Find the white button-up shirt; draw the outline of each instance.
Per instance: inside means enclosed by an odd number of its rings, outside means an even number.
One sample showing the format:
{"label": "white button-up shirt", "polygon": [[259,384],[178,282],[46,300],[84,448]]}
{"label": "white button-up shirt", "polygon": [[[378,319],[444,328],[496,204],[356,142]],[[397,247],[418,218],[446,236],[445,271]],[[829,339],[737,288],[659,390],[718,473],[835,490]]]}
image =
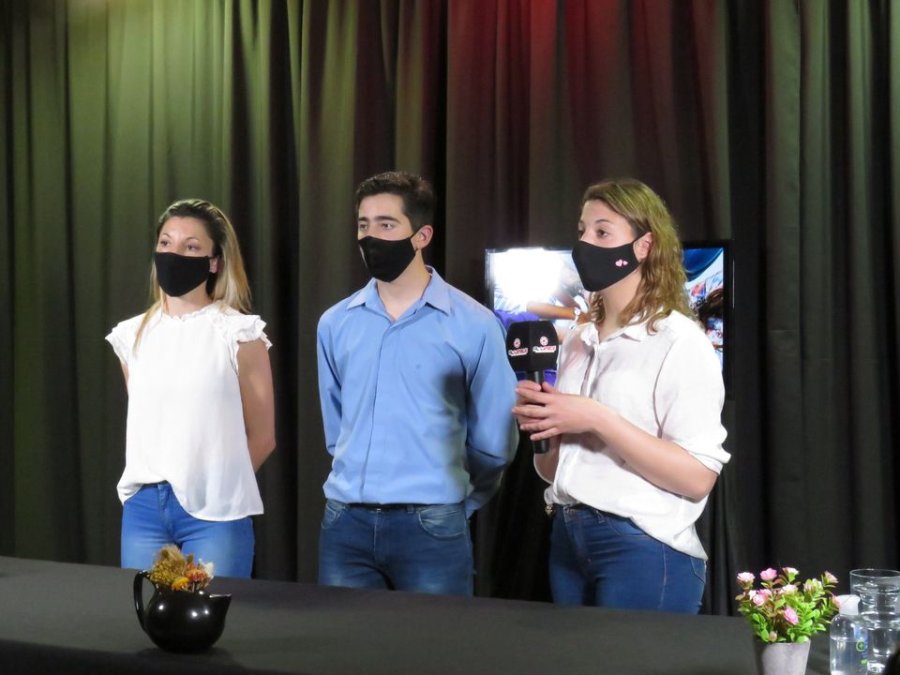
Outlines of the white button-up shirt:
{"label": "white button-up shirt", "polygon": [[[680,446],[717,474],[731,456],[721,447],[727,433],[721,423],[724,389],[720,365],[710,342],[697,324],[681,313],[675,312],[656,323],[655,332],[649,332],[647,323],[627,326],[601,341],[593,323],[575,327],[567,337],[560,352],[558,388],[562,392],[587,396],[612,408],[625,419],[650,434]],[[541,476],[552,485],[545,492],[546,501],[561,504],[582,503],[629,519],[651,536],[686,554],[703,559],[707,558],[694,526],[705,506],[706,498],[696,501],[655,486],[627,465],[620,456],[593,433],[562,435],[556,477]]]}

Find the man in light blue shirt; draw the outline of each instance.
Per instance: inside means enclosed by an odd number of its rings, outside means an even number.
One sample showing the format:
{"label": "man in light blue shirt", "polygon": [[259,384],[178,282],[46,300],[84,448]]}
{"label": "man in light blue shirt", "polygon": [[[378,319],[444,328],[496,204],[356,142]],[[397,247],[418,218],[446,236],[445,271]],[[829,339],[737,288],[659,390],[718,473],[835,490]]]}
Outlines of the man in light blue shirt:
{"label": "man in light blue shirt", "polygon": [[319,579],[321,584],[465,595],[472,595],[472,550],[467,518],[490,499],[515,452],[518,434],[513,416],[515,377],[507,361],[501,325],[489,310],[447,283],[423,261],[422,251],[432,240],[434,197],[430,185],[419,176],[390,171],[364,180],[355,191],[359,246],[372,279],[365,287],[323,313],[318,326],[318,375],[326,442],[334,463],[323,488],[327,501],[320,534]]}

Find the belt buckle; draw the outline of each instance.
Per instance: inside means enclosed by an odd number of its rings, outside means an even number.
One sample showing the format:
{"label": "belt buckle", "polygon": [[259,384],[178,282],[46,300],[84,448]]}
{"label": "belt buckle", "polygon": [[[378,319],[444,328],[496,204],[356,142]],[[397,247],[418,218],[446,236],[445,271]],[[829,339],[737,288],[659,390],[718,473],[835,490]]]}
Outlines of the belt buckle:
{"label": "belt buckle", "polygon": [[545,503],[544,508],[545,513],[548,517],[552,517],[554,514],[556,505],[553,503]]}

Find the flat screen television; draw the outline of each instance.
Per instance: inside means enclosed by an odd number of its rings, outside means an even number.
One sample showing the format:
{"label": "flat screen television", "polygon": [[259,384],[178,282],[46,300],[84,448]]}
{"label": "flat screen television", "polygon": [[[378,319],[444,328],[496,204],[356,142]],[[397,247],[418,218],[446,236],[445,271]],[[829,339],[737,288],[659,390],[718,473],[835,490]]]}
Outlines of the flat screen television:
{"label": "flat screen television", "polygon": [[[488,249],[485,258],[486,297],[488,304],[506,327],[516,321],[545,319],[553,322],[562,339],[578,317],[588,311],[589,293],[583,288],[571,258],[571,249],[526,247],[501,250]],[[730,377],[730,343],[732,339],[732,260],[728,240],[683,242],[686,278],[685,290],[690,304],[715,349],[722,367],[727,396],[731,396]]]}

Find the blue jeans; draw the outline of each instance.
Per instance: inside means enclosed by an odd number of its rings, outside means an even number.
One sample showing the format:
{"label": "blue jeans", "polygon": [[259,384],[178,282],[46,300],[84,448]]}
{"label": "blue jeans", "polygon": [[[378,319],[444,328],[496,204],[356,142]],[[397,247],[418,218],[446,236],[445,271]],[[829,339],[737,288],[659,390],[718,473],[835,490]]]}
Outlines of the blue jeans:
{"label": "blue jeans", "polygon": [[194,558],[213,563],[215,576],[251,577],[254,552],[254,535],[251,517],[230,521],[207,521],[193,517],[182,508],[168,483],[164,482],[144,486],[124,502],[121,537],[121,567],[145,570],[150,569],[160,548],[168,544],[177,544],[185,555],[192,553]]}
{"label": "blue jeans", "polygon": [[556,507],[552,527],[549,565],[552,596],[555,603],[634,609],[644,609],[695,614],[699,611],[705,584],[706,565],[704,561],[678,551],[646,534],[629,519],[581,505],[575,507]]}
{"label": "blue jeans", "polygon": [[376,509],[346,504],[328,499],[326,504],[320,531],[319,559],[319,584],[359,588],[392,589],[436,594],[473,595],[473,568],[472,547],[464,504],[411,506]]}

